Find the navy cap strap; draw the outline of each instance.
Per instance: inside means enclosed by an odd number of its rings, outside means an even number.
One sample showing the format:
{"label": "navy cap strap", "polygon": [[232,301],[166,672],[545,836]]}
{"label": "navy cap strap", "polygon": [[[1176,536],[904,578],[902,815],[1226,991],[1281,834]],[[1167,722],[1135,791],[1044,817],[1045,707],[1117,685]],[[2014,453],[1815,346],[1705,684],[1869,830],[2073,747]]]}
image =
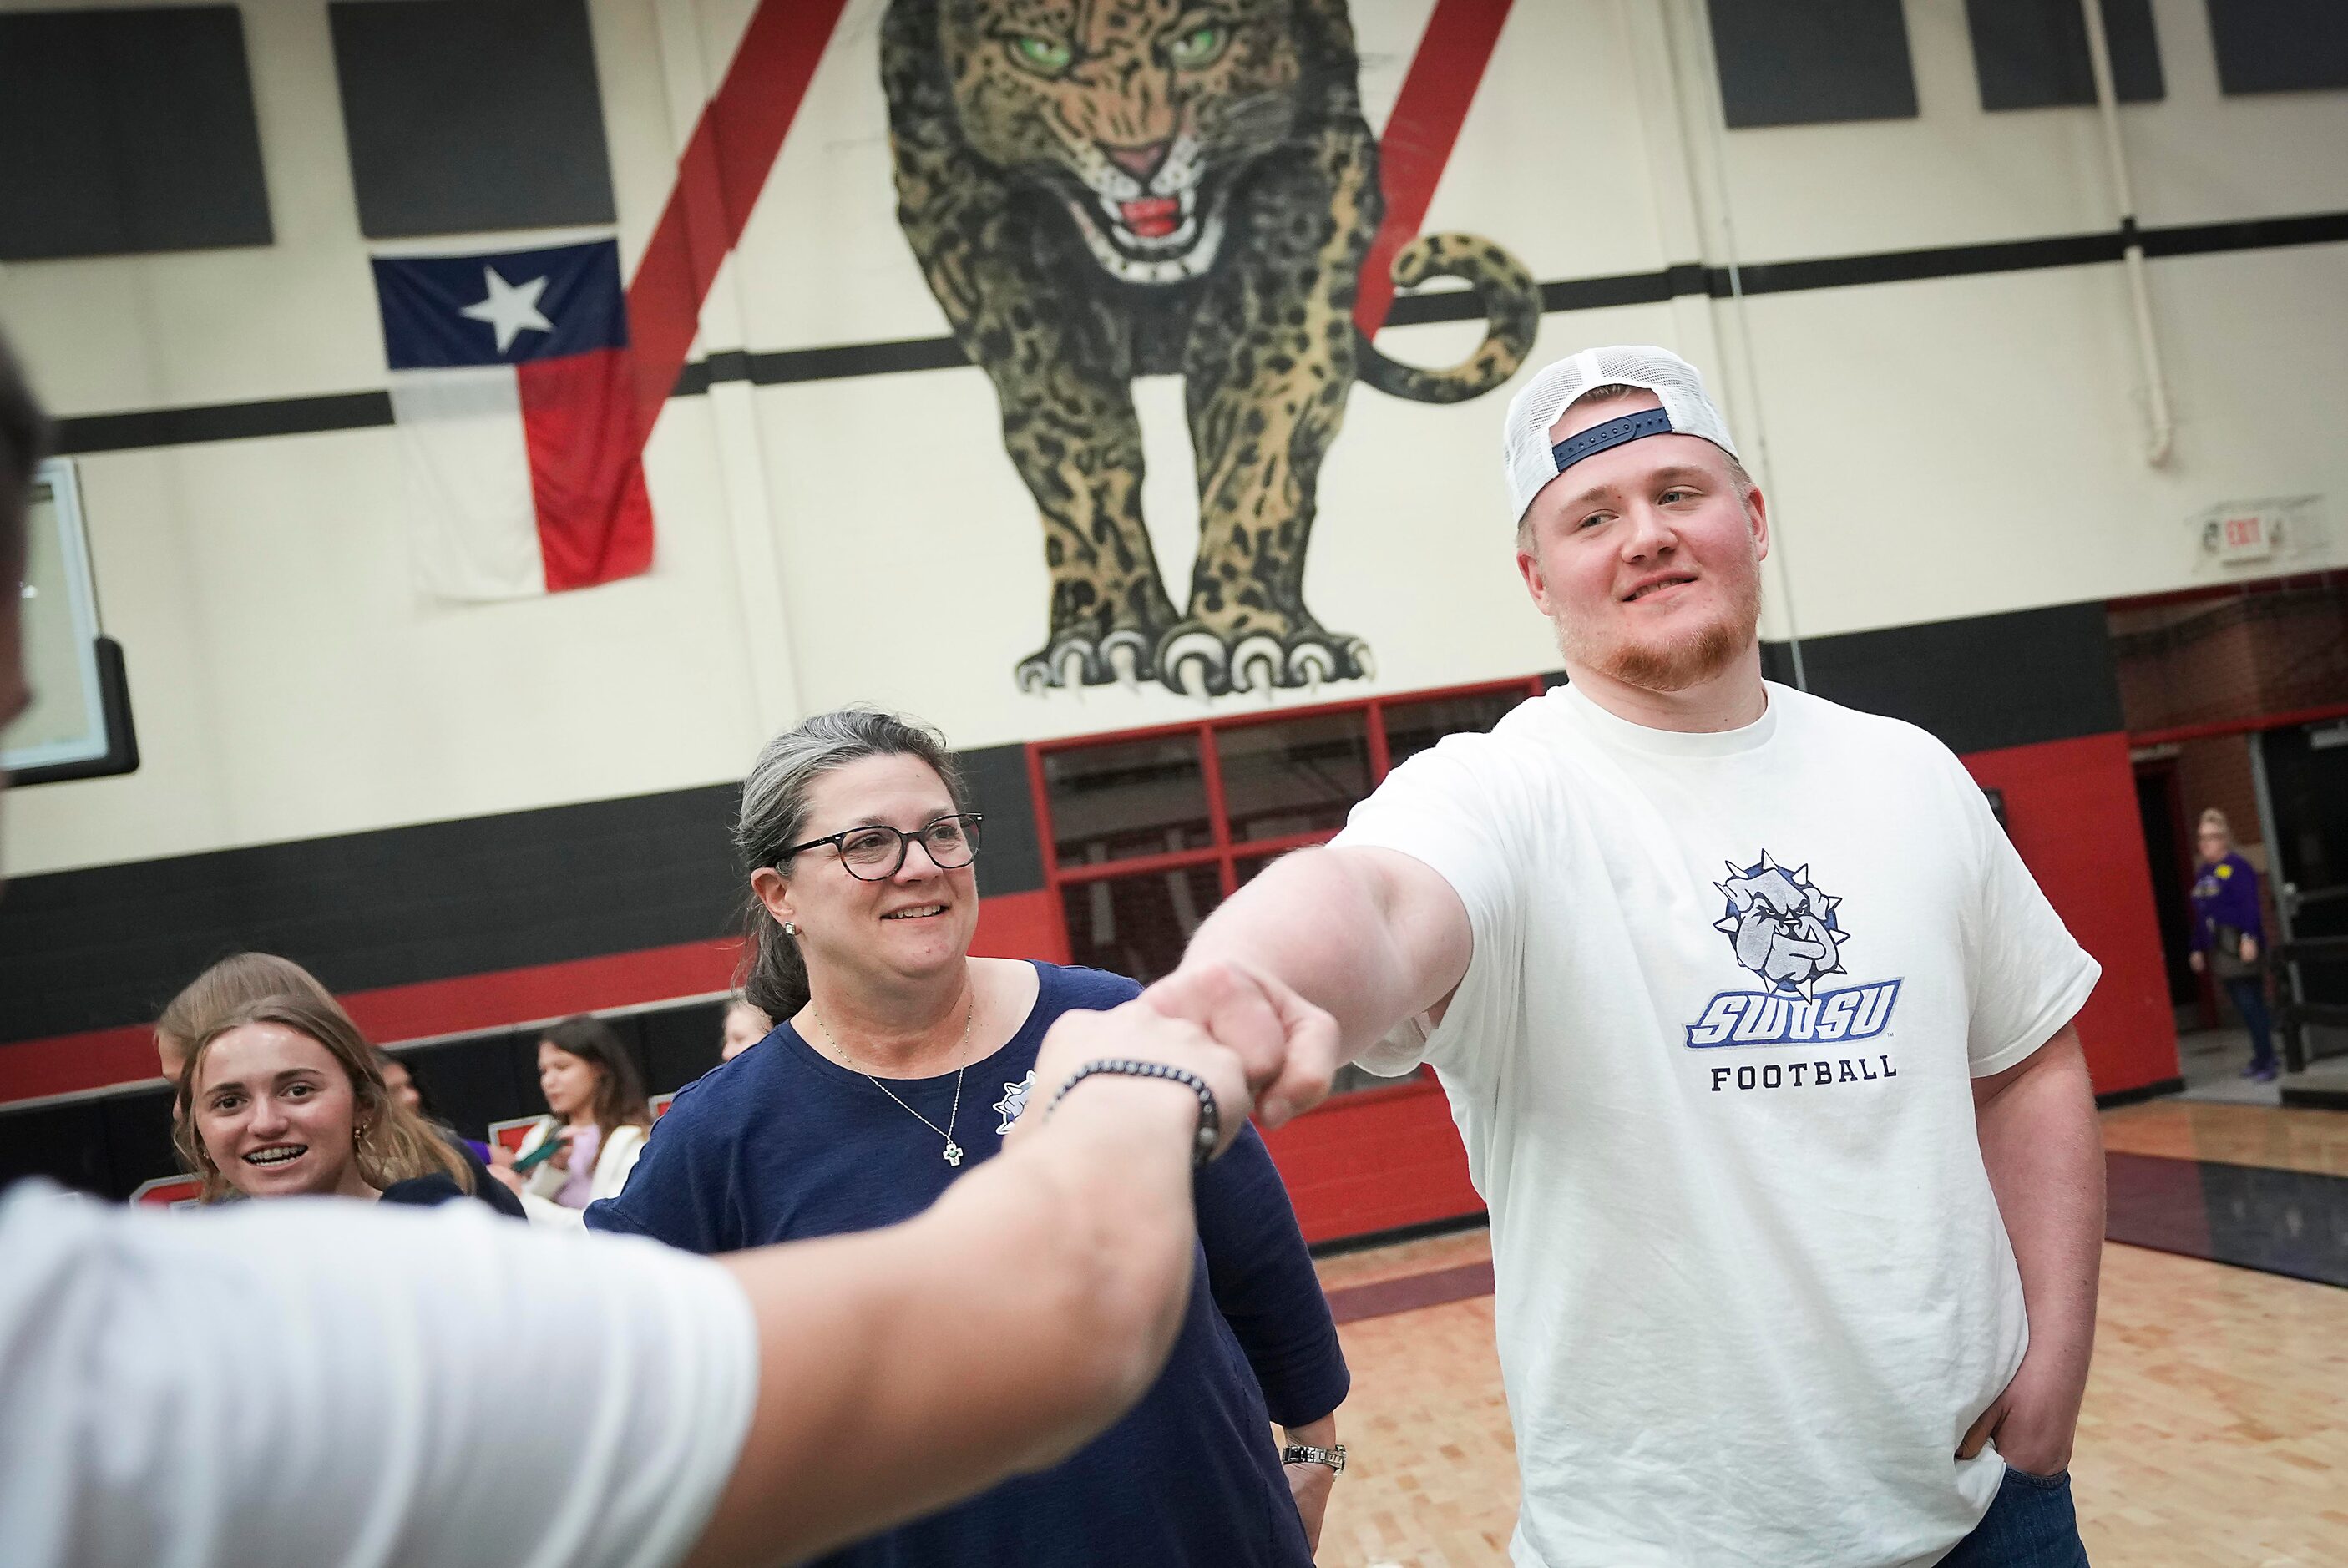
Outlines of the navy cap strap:
{"label": "navy cap strap", "polygon": [[1660,407],[1634,413],[1596,425],[1552,446],[1552,454],[1560,474],[1578,461],[1601,451],[1640,438],[1671,432],[1673,428],[1666,412]]}

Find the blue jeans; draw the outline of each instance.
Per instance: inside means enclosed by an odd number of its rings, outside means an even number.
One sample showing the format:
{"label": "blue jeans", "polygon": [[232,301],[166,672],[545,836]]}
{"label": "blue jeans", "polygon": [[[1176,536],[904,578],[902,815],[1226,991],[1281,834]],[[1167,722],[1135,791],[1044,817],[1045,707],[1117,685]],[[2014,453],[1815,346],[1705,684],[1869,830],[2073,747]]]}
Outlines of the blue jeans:
{"label": "blue jeans", "polygon": [[1990,1509],[1978,1526],[1942,1559],[1936,1568],[2088,1568],[2088,1561],[2076,1525],[2068,1472],[2051,1478],[2037,1477],[2009,1467]]}
{"label": "blue jeans", "polygon": [[2242,1019],[2252,1047],[2252,1068],[2260,1068],[2276,1066],[2276,1059],[2270,1016],[2265,997],[2263,975],[2255,973],[2221,982]]}

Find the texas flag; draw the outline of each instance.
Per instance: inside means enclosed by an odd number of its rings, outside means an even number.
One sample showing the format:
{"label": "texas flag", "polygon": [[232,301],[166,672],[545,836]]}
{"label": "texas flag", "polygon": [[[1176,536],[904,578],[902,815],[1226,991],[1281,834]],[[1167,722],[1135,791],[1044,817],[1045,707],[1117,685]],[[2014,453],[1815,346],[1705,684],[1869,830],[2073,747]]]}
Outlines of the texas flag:
{"label": "texas flag", "polygon": [[624,298],[615,242],[607,241],[543,249],[447,257],[374,258],[418,573],[430,591],[458,600],[504,599],[588,586],[647,571],[652,557],[653,521],[641,464]]}

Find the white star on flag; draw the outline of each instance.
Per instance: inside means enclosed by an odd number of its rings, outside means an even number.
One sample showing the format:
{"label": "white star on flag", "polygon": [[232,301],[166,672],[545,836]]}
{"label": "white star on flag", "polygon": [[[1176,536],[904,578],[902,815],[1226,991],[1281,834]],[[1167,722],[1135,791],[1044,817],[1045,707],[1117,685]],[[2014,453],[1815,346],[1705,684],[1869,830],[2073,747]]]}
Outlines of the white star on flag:
{"label": "white star on flag", "polygon": [[460,311],[461,315],[490,325],[495,332],[497,352],[505,354],[521,330],[552,331],[555,325],[538,310],[537,302],[549,279],[542,275],[517,286],[510,284],[492,267],[483,267],[488,294],[484,299]]}

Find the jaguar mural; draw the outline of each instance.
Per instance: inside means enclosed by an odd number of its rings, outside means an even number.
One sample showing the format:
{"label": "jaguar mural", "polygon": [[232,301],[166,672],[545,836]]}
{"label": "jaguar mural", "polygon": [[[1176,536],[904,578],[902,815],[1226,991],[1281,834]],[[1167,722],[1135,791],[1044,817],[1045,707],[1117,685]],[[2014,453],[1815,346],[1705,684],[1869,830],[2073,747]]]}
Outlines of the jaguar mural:
{"label": "jaguar mural", "polygon": [[[1490,241],[1455,233],[1421,236],[1396,253],[1392,273],[1404,288],[1449,275],[1477,290],[1488,322],[1480,346],[1457,366],[1424,370],[1384,356],[1354,326],[1357,278],[1383,216],[1378,148],[1361,108],[1352,24],[1344,0],[893,0],[883,23],[881,57],[901,226],[963,349],[994,383],[1005,449],[1041,512],[1050,586],[1048,634],[1015,672],[1027,690],[1155,679],[1197,696],[1356,677],[1369,671],[1365,641],[1324,626],[1303,602],[1303,584],[1318,479],[1356,377],[1386,394],[1426,402],[1457,402],[1499,387],[1525,358],[1539,324],[1540,293],[1522,263]],[[1178,608],[1161,578],[1141,510],[1144,452],[1130,383],[1145,374],[1180,374],[1196,461],[1200,541],[1186,605]]]}

